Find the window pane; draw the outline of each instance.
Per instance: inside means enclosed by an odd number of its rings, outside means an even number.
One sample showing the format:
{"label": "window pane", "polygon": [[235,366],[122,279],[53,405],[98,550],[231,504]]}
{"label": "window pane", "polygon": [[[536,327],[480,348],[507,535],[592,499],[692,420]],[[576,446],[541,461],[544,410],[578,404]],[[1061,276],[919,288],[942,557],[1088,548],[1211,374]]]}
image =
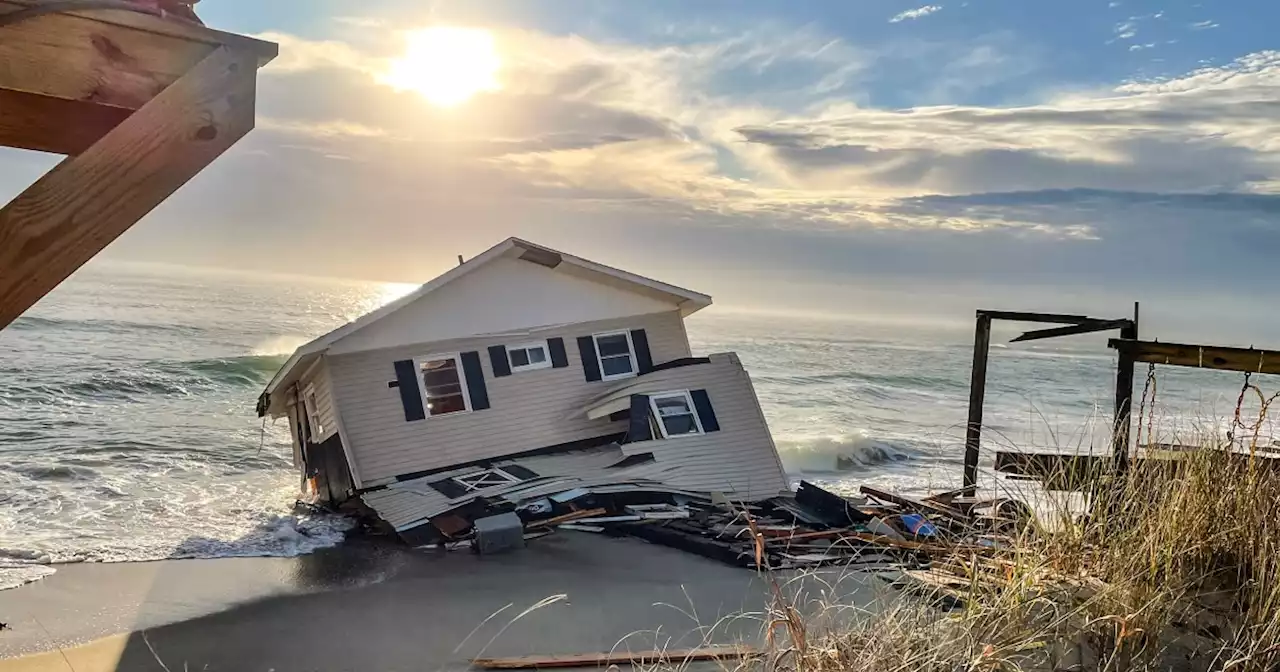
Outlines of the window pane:
{"label": "window pane", "polygon": [[527,366],[530,362],[529,352],[523,349],[510,350],[511,366]]}
{"label": "window pane", "polygon": [[690,414],[691,410],[688,405],[687,401],[682,397],[666,397],[655,399],[655,405],[658,410],[659,415],[664,416],[683,414]]}
{"label": "window pane", "polygon": [[466,407],[465,400],[461,394],[454,394],[446,396],[430,396],[427,403],[428,414],[432,415],[437,415],[465,411]]}
{"label": "window pane", "polygon": [[662,416],[662,421],[667,435],[670,436],[682,434],[697,433],[698,430],[692,414],[687,414],[683,415],[666,415]]}
{"label": "window pane", "polygon": [[545,349],[541,347],[527,349],[527,357],[530,363],[541,363],[546,361]]}
{"label": "window pane", "polygon": [[602,372],[606,376],[611,376],[629,373],[633,371],[631,359],[628,354],[623,356],[602,358],[601,363]]}
{"label": "window pane", "polygon": [[626,334],[608,335],[596,338],[598,351],[601,357],[616,355],[630,354],[630,350]]}

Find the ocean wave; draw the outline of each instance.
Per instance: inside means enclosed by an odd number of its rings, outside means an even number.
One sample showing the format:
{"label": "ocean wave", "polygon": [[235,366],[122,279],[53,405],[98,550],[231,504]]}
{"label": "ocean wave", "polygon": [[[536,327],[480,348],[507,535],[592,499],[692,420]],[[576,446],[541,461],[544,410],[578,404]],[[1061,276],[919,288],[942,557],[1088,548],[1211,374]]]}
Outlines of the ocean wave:
{"label": "ocean wave", "polygon": [[959,379],[910,373],[896,374],[885,374],[860,371],[842,371],[780,376],[757,375],[753,377],[762,382],[795,385],[859,383],[880,387],[912,390],[925,389],[929,390],[946,389],[956,390],[967,389],[968,381]]}
{"label": "ocean wave", "polygon": [[42,330],[59,331],[80,331],[123,334],[143,331],[150,332],[161,332],[191,335],[199,334],[203,330],[193,326],[149,323],[104,319],[74,319],[25,316],[16,319],[8,328],[23,331],[38,331]]}
{"label": "ocean wave", "polygon": [[253,355],[197,360],[181,363],[182,366],[207,378],[222,383],[238,386],[256,386],[265,384],[284,364],[289,359],[287,355],[272,354],[270,355]]}
{"label": "ocean wave", "polygon": [[219,388],[254,389],[263,386],[287,359],[279,355],[248,355],[242,356],[181,361],[154,361],[138,367],[88,372],[79,378],[61,382],[10,383],[0,389],[0,397],[8,406],[23,401],[50,402],[60,400],[95,401],[111,400],[136,401],[141,398],[159,396],[189,396]]}
{"label": "ocean wave", "polygon": [[354,524],[350,518],[337,515],[296,515],[259,513],[260,518],[257,525],[235,538],[222,538],[218,536],[191,536],[176,543],[160,538],[118,538],[97,547],[85,546],[79,541],[73,546],[43,550],[16,548],[0,548],[0,590],[15,588],[44,578],[55,573],[57,565],[84,562],[136,562],[169,559],[199,559],[234,557],[297,557],[339,544]]}
{"label": "ocean wave", "polygon": [[831,436],[776,440],[779,454],[787,471],[791,473],[841,473],[867,470],[882,465],[912,460],[917,456],[916,452],[904,445],[875,439],[864,435],[841,435]]}

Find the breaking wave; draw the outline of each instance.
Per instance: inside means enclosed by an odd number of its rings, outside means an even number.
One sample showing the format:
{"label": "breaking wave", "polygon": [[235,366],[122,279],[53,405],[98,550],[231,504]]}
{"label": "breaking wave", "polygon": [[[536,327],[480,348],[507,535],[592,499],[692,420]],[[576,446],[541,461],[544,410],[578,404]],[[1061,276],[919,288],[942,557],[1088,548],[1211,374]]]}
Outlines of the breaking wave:
{"label": "breaking wave", "polygon": [[0,397],[16,403],[22,401],[48,402],[64,399],[89,401],[120,400],[126,401],[155,396],[188,396],[217,388],[254,389],[264,385],[283,364],[287,357],[276,355],[250,355],[245,356],[185,361],[155,361],[137,367],[85,372],[80,378],[58,383],[30,384],[14,383],[9,386],[0,386]]}
{"label": "breaking wave", "polygon": [[880,465],[910,461],[919,455],[908,446],[875,439],[864,435],[841,435],[835,436],[775,440],[785,468],[790,473],[838,473],[868,470]]}

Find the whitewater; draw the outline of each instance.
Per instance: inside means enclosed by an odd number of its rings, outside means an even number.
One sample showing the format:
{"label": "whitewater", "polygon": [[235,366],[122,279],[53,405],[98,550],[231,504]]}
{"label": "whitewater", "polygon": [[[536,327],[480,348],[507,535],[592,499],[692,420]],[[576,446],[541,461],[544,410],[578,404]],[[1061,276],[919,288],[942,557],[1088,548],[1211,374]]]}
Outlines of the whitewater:
{"label": "whitewater", "polygon": [[[351,522],[337,516],[296,514],[293,510],[297,486],[285,423],[264,422],[253,413],[256,396],[293,348],[410,290],[407,285],[276,277],[154,266],[92,263],[0,334],[0,590],[52,574],[60,563],[249,556],[293,556],[340,543]],[[888,324],[840,317],[802,319],[739,313],[714,307],[688,321],[694,353],[737,351],[749,369],[785,465],[791,475],[851,493],[862,483],[918,491],[959,485],[973,326]],[[1086,449],[1105,437],[1115,361],[1100,337],[994,349],[987,398],[986,462],[997,447]],[[1233,405],[1236,381],[1183,371],[1162,381],[1162,394],[1200,411]]]}

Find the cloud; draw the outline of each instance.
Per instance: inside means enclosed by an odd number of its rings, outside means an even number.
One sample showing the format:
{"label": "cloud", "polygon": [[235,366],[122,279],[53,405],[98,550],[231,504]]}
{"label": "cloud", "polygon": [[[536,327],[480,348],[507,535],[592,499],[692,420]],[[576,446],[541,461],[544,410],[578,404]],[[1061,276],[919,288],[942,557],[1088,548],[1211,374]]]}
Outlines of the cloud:
{"label": "cloud", "polygon": [[937,12],[941,10],[943,6],[937,5],[928,5],[913,9],[904,11],[888,19],[890,23],[897,23],[908,20],[913,20],[921,18]]}
{"label": "cloud", "polygon": [[[1001,236],[1083,246],[1119,235],[1114,227],[1075,216],[1089,200],[1031,206],[1017,199],[984,203],[955,201],[983,194],[1092,193],[1163,194],[1280,194],[1280,53],[1266,52],[1173,78],[1126,82],[1108,90],[1064,93],[1021,106],[937,105],[888,109],[855,104],[842,91],[879,72],[894,50],[874,57],[812,28],[784,31],[764,27],[745,33],[656,45],[604,42],[518,30],[495,31],[504,62],[501,90],[481,94],[468,106],[446,111],[378,83],[378,74],[398,48],[395,38],[368,44],[313,42],[286,35],[294,55],[260,95],[260,142],[288,148],[278,159],[303,164],[306,156],[343,157],[329,171],[328,197],[368,190],[413,212],[428,207],[460,213],[483,207],[567,222],[579,216],[601,221],[648,217],[661,221],[818,231],[915,231],[930,235]],[[1029,73],[1026,58],[1009,56],[1007,45],[991,38],[964,51],[900,49],[923,55],[919,96],[945,100],[958,95],[948,82],[994,82],[1002,72]],[[1171,212],[1152,203],[1117,205],[1117,212]],[[485,194],[485,203],[458,204],[474,188]],[[471,213],[457,218],[502,217]]]}
{"label": "cloud", "polygon": [[1202,30],[1218,28],[1221,25],[1211,20],[1205,20],[1190,24],[1190,28],[1193,30]]}
{"label": "cloud", "polygon": [[1037,105],[1007,108],[943,106],[888,110],[848,107],[807,119],[792,119],[737,129],[746,143],[768,148],[777,172],[795,183],[832,189],[855,184],[861,193],[894,196],[1069,188],[1103,188],[1181,192],[1242,191],[1280,191],[1280,140],[1280,52],[1249,56],[1225,67],[1203,69],[1175,79],[1129,83],[1098,95],[1067,96]]}

